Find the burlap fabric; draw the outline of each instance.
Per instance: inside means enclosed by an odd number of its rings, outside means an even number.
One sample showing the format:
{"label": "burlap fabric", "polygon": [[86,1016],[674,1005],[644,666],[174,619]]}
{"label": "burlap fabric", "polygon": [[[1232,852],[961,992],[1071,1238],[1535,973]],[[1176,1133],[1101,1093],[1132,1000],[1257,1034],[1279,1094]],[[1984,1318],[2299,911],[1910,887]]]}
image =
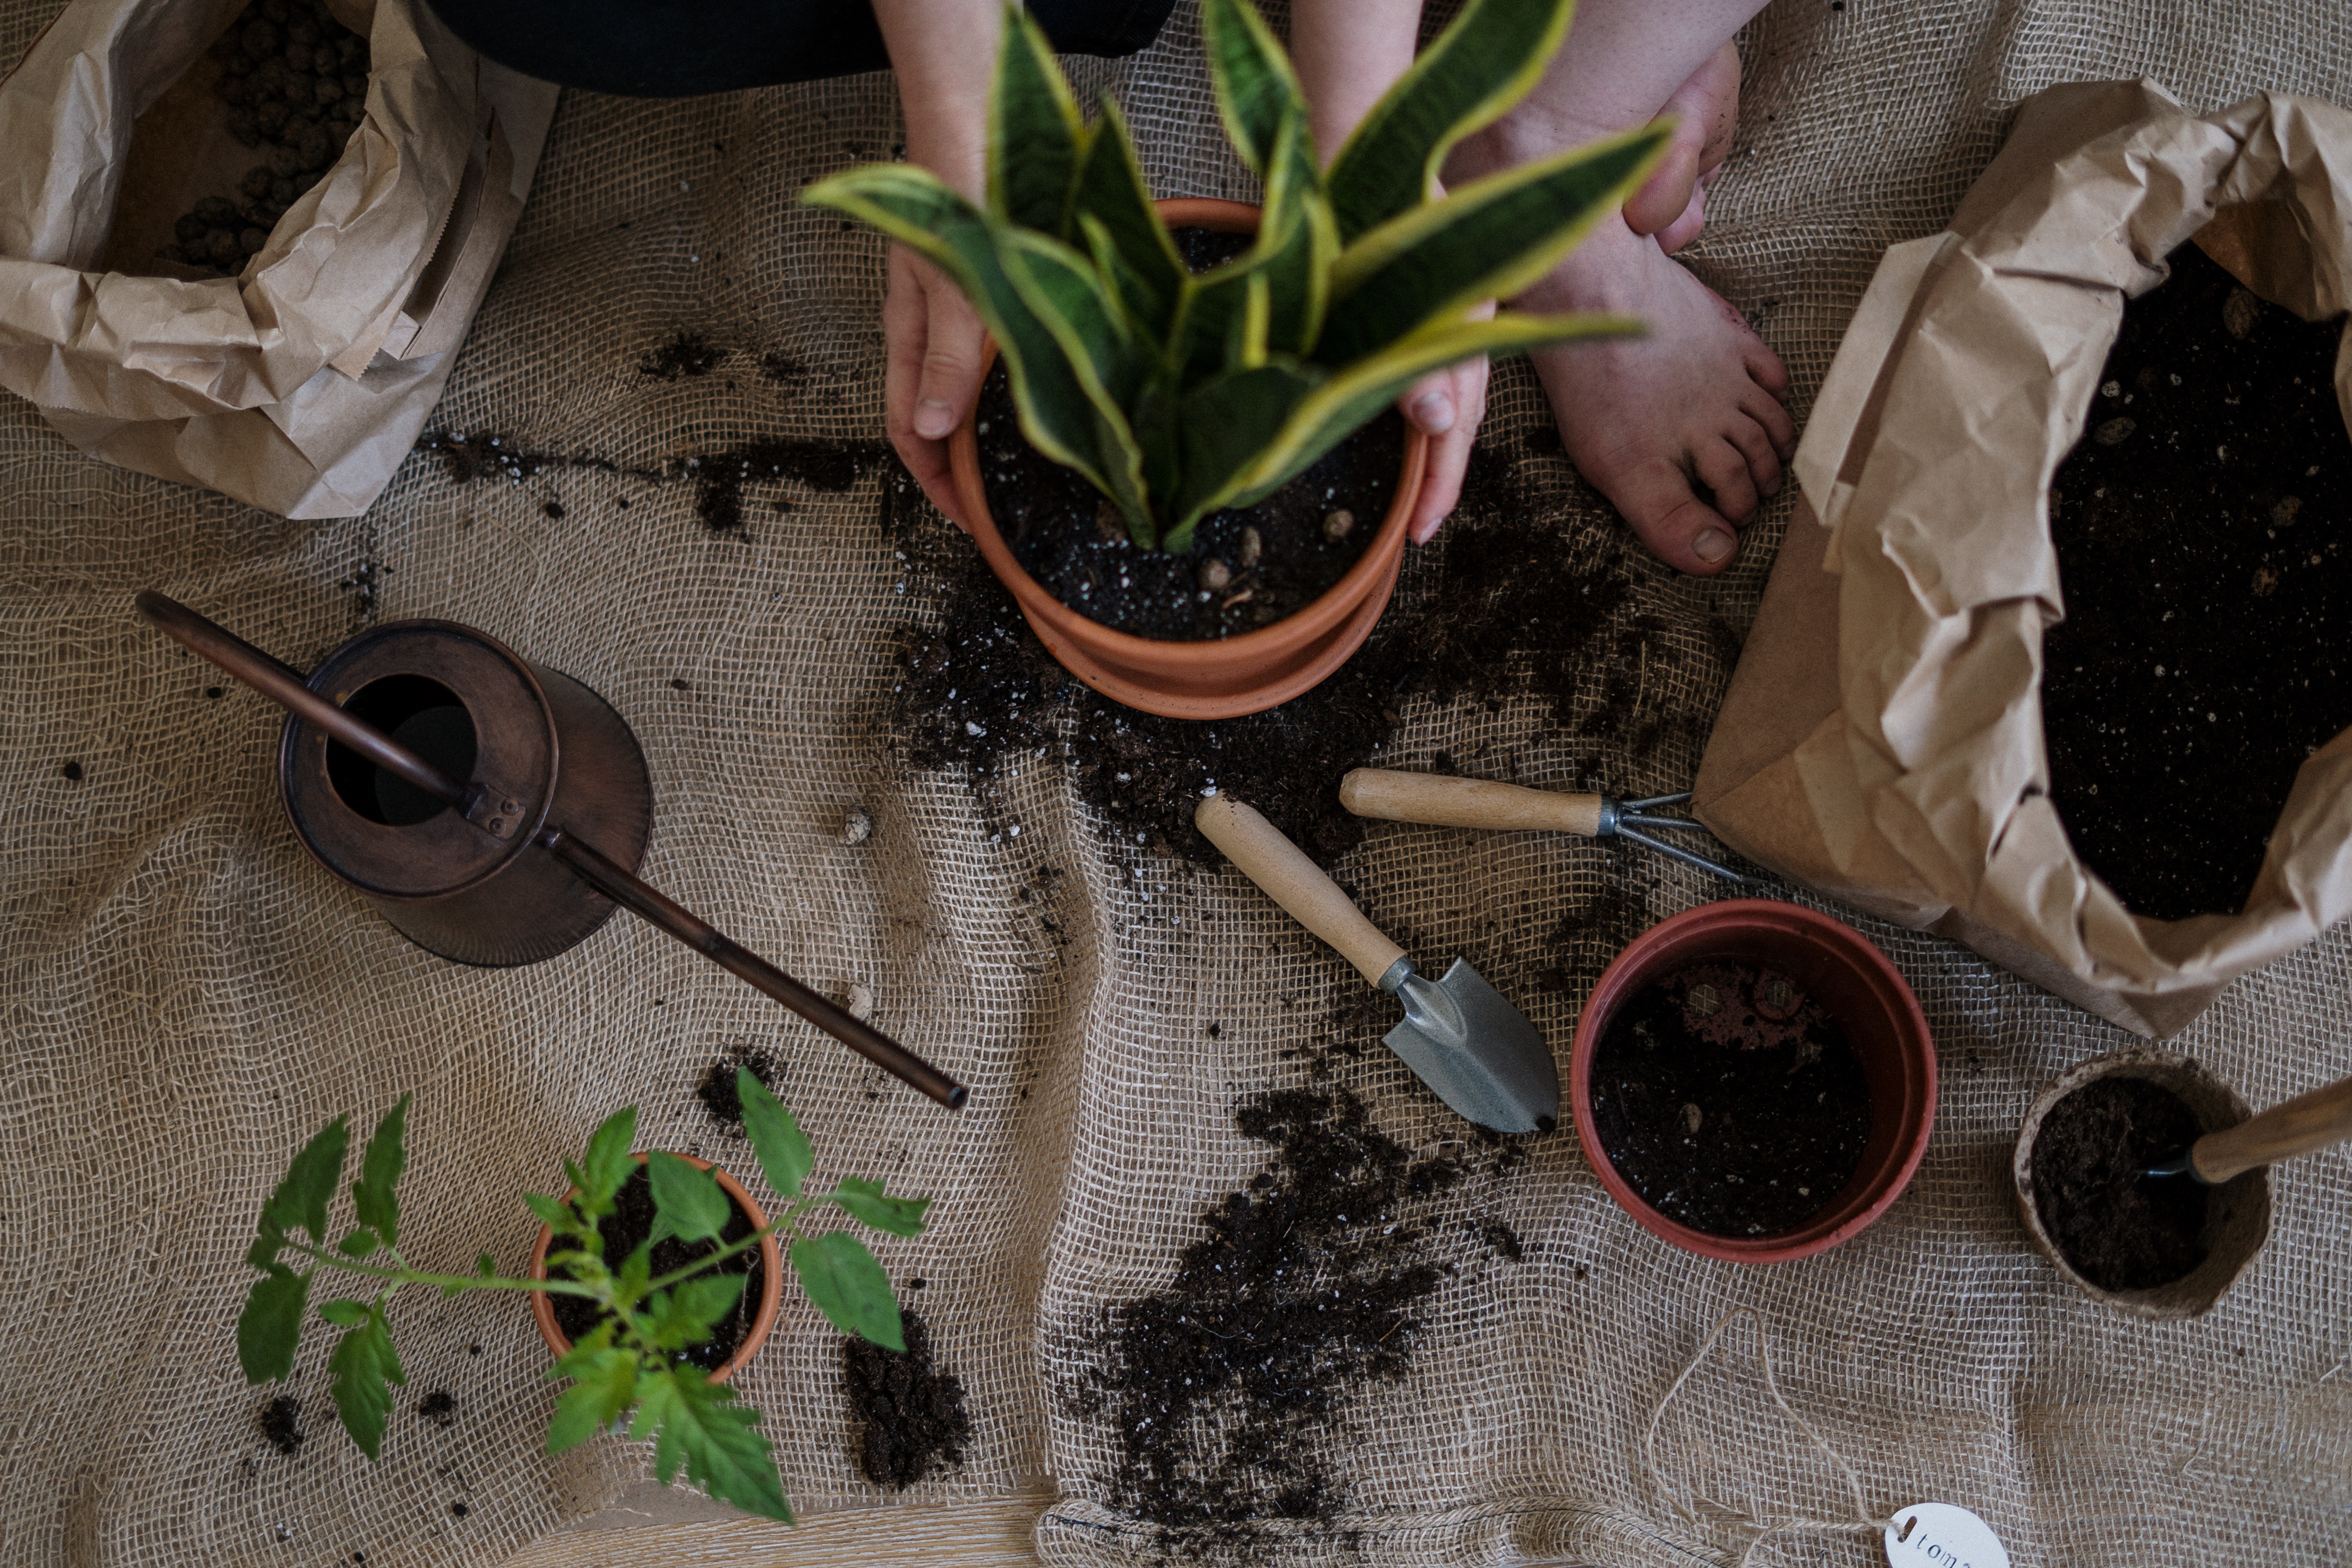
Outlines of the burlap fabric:
{"label": "burlap fabric", "polygon": [[[961,773],[906,773],[891,752],[892,636],[937,614],[936,588],[878,530],[874,479],[837,496],[779,489],[798,508],[715,536],[696,521],[691,487],[572,470],[463,489],[419,458],[362,520],[299,525],[81,458],[16,402],[0,414],[5,508],[8,1037],[0,1155],[11,1175],[0,1559],[12,1563],[487,1563],[641,1481],[646,1455],[616,1441],[544,1459],[542,1348],[512,1300],[404,1298],[394,1320],[412,1384],[374,1467],[332,1430],[321,1341],[296,1373],[310,1439],[289,1459],[264,1447],[230,1348],[245,1240],[266,1187],[311,1129],[415,1089],[409,1256],[520,1263],[534,1229],[515,1204],[614,1105],[639,1102],[646,1139],[741,1161],[689,1096],[703,1066],[735,1042],[775,1041],[824,1165],[939,1195],[931,1236],[883,1249],[971,1394],[973,1451],[923,1499],[1056,1489],[1038,1544],[1057,1563],[1215,1552],[1296,1560],[1726,1562],[1764,1520],[1851,1518],[1844,1480],[1762,1391],[1749,1325],[1736,1325],[1665,1413],[1644,1476],[1643,1436],[1667,1387],[1727,1308],[1761,1313],[1787,1397],[1853,1466],[1871,1510],[1934,1497],[1976,1508],[2025,1563],[2312,1563],[2352,1556],[2352,1272],[2340,1249],[2352,1176],[2341,1152],[2280,1170],[2268,1251],[2211,1317],[2151,1328],[2095,1309],[2029,1254],[2005,1193],[2005,1149],[2032,1092],[2061,1068],[2126,1037],[1943,942],[1867,924],[1922,994],[1944,1063],[1937,1134],[1911,1192],[1856,1242],[1801,1264],[1748,1271],[1670,1251],[1612,1207],[1566,1133],[1533,1142],[1517,1172],[1461,1184],[1440,1218],[1506,1220],[1523,1259],[1471,1254],[1426,1303],[1405,1375],[1351,1394],[1323,1438],[1343,1511],[1235,1542],[1171,1542],[1113,1502],[1111,1424],[1074,1411],[1106,1305],[1163,1286],[1202,1208],[1251,1177],[1267,1152],[1234,1130],[1236,1097],[1331,1073],[1399,1142],[1426,1152],[1461,1131],[1391,1058],[1322,1049],[1356,979],[1229,871],[1195,872],[1109,837],[1047,758],[1018,763],[986,815]],[[476,624],[598,688],[635,724],[655,769],[654,881],[816,983],[872,986],[878,1021],[971,1081],[973,1107],[954,1121],[874,1075],[653,931],[617,921],[569,957],[525,971],[461,971],[410,948],[301,853],[271,789],[275,717],[131,622],[131,595],[155,584],[306,665],[370,617],[431,614]],[[878,244],[792,203],[799,185],[895,141],[890,87],[879,78],[670,105],[567,97],[503,276],[479,316],[437,422],[637,464],[768,434],[870,437],[879,428]],[[2200,108],[2262,88],[2352,98],[2352,23],[2340,9],[1811,1],[1776,5],[1748,33],[1742,135],[1695,263],[1788,357],[1803,406],[1885,244],[1935,232],[1997,146],[2009,107],[2052,81],[2148,73]],[[1466,953],[1564,1048],[1580,994],[1629,930],[1718,892],[1679,868],[1560,839],[1381,826],[1342,868],[1382,923],[1424,954]],[[1597,748],[1606,783],[1639,794],[1686,782],[1728,668],[1716,619],[1746,624],[1781,522],[1774,510],[1733,574],[1708,584],[1643,574],[1633,605],[1678,652],[1631,686],[1646,752]],[[2351,1071],[2352,949],[2339,931],[2233,986],[2180,1042],[2260,1105]],[[832,1335],[797,1301],[741,1385],[769,1416],[791,1492],[813,1510],[885,1501],[852,1468]],[[1164,194],[1245,195],[1220,146],[1188,9],[1146,57],[1087,74],[1119,84]],[[1580,757],[1547,701],[1410,705],[1388,761],[1513,755],[1524,781],[1561,783]],[[1515,502],[1558,527],[1563,555],[1609,549],[1614,523],[1557,458],[1520,445],[1540,405],[1523,367],[1503,376],[1492,420]],[[671,384],[639,375],[638,356],[681,326],[729,351],[713,374]],[[1872,1562],[1873,1539],[1816,1532],[1767,1541],[1757,1562]],[[0,6],[0,57],[19,52],[53,7]],[[416,1418],[414,1396],[444,1387],[458,1401],[454,1426]],[[853,849],[834,830],[860,804],[876,832]],[[762,353],[811,367],[798,381],[761,375]],[[1404,597],[1425,591],[1433,553],[1408,563]]]}

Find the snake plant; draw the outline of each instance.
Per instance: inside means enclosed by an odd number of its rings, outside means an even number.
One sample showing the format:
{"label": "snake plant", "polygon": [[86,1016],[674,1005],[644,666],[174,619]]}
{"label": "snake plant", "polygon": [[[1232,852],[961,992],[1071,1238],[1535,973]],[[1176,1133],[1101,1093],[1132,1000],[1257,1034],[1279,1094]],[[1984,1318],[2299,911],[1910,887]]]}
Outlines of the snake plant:
{"label": "snake plant", "polygon": [[1246,252],[1209,272],[1190,274],[1155,209],[1120,110],[1108,95],[1087,125],[1042,32],[1011,5],[991,96],[986,208],[976,207],[927,172],[902,164],[861,165],[810,187],[802,198],[853,216],[926,257],[964,290],[1003,355],[1024,435],[1044,455],[1083,474],[1114,503],[1136,545],[1183,553],[1205,514],[1264,499],[1367,421],[1420,376],[1458,362],[1579,339],[1638,333],[1641,323],[1620,316],[1502,314],[1475,320],[1477,306],[1532,285],[1639,184],[1664,146],[1665,128],[1652,126],[1524,164],[1432,198],[1443,158],[1459,140],[1500,117],[1531,89],[1567,31],[1574,0],[1473,0],[1365,118],[1324,172],[1310,135],[1307,105],[1286,53],[1248,0],[1202,0],[1202,28],[1216,100],[1235,151],[1264,184],[1261,226]]}

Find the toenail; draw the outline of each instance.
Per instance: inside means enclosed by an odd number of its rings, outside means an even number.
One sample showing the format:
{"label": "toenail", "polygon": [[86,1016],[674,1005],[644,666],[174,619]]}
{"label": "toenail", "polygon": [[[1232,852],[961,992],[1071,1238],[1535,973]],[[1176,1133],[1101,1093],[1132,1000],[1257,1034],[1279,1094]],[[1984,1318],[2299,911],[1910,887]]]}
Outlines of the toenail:
{"label": "toenail", "polygon": [[1731,552],[1733,545],[1732,537],[1719,530],[1708,528],[1692,541],[1693,552],[1703,562],[1713,563],[1725,559]]}

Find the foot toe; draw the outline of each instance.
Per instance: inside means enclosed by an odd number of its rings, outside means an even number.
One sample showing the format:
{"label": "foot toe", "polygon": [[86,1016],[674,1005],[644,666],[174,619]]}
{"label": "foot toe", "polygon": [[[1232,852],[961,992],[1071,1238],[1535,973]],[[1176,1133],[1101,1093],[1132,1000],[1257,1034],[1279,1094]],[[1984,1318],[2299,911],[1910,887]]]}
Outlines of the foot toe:
{"label": "foot toe", "polygon": [[1594,481],[1654,554],[1670,566],[1692,575],[1712,575],[1723,570],[1736,556],[1738,548],[1736,526],[1696,497],[1686,474],[1666,463],[1650,461],[1613,476],[1595,476]]}
{"label": "foot toe", "polygon": [[1775,496],[1782,487],[1783,465],[1773,440],[1762,425],[1751,416],[1743,414],[1734,418],[1725,436],[1743,457],[1756,489],[1764,497]]}
{"label": "foot toe", "polygon": [[1726,437],[1694,442],[1692,459],[1699,478],[1713,493],[1716,511],[1735,523],[1745,521],[1759,505],[1758,486],[1745,454]]}

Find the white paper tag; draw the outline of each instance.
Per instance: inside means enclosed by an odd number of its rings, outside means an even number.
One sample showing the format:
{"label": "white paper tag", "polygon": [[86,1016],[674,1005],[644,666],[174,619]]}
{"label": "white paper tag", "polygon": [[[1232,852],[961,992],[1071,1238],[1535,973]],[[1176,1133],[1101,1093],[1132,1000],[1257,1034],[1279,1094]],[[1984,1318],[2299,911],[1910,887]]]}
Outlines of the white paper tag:
{"label": "white paper tag", "polygon": [[1926,1501],[1896,1511],[1885,1534],[1885,1549],[1891,1568],[2010,1568],[2010,1557],[1990,1526],[1975,1513],[1955,1505]]}

